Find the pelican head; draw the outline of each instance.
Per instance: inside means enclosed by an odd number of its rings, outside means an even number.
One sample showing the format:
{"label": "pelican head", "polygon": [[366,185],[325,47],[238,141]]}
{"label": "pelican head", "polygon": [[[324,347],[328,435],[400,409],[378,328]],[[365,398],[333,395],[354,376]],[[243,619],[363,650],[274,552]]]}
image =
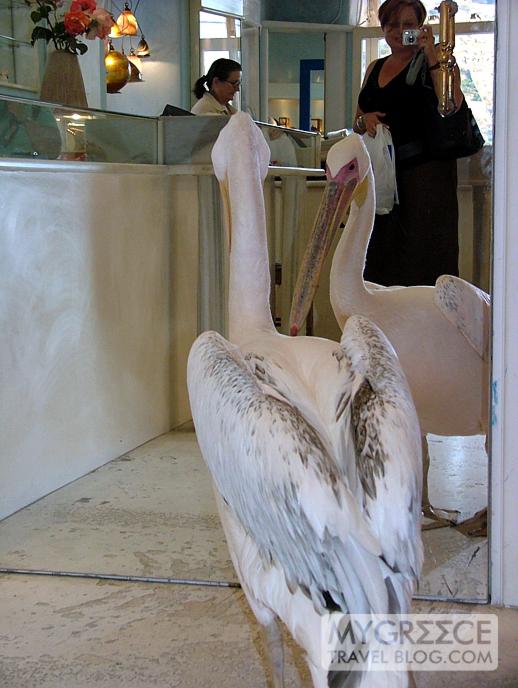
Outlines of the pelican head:
{"label": "pelican head", "polygon": [[369,155],[361,137],[356,134],[351,134],[331,147],[328,153],[326,163],[326,184],[320,206],[298,275],[290,315],[290,335],[296,336],[306,317],[312,302],[318,283],[323,264],[331,246],[338,227],[344,219],[357,189],[367,177],[370,165]]}
{"label": "pelican head", "polygon": [[229,173],[233,170],[246,169],[248,175],[255,168],[262,182],[267,175],[270,156],[270,150],[259,128],[248,114],[240,112],[232,116],[229,121],[221,131],[213,147],[211,156],[215,175],[220,183],[226,183]]}
{"label": "pelican head", "polygon": [[249,114],[240,112],[230,117],[229,121],[221,131],[212,149],[211,155],[214,172],[220,186],[227,223],[228,238],[230,247],[232,232],[230,217],[229,179],[232,175],[233,187],[241,197],[245,197],[247,190],[260,188],[267,174],[270,158],[270,150],[261,131],[252,119]]}

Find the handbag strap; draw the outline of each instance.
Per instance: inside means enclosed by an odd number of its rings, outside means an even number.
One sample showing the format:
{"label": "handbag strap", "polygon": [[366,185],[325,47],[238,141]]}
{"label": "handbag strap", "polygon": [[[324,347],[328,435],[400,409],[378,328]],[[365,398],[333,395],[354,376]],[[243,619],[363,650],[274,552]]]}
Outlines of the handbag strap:
{"label": "handbag strap", "polygon": [[425,58],[424,53],[421,49],[415,54],[410,63],[405,80],[406,85],[413,86],[415,83],[419,74],[421,74],[421,78],[424,84],[425,74],[425,70],[423,70],[425,63]]}

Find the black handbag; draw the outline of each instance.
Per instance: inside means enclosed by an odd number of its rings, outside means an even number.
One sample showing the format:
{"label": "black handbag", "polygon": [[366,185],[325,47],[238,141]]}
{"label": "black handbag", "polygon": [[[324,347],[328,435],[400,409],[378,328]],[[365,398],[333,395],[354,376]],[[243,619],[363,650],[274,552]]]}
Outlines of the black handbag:
{"label": "black handbag", "polygon": [[471,110],[463,98],[462,106],[454,113],[443,118],[434,107],[428,130],[428,148],[430,156],[435,159],[456,159],[473,155],[479,151],[484,145],[484,140]]}

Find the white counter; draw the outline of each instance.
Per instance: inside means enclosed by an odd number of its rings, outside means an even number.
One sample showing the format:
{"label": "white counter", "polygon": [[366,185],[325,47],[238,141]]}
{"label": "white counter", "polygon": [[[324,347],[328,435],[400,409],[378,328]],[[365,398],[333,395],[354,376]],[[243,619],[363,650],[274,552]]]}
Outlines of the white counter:
{"label": "white counter", "polygon": [[[0,241],[1,302],[0,387],[0,518],[5,516],[190,418],[185,382],[185,362],[190,345],[199,332],[209,326],[224,330],[224,234],[219,217],[219,192],[210,165],[171,166],[52,161],[42,162],[0,159],[0,209],[3,220]],[[271,168],[265,194],[272,219],[276,212],[282,225],[283,211],[273,179],[280,175],[305,183],[306,174],[321,171]],[[293,225],[304,208],[294,196],[284,202],[285,220]]]}

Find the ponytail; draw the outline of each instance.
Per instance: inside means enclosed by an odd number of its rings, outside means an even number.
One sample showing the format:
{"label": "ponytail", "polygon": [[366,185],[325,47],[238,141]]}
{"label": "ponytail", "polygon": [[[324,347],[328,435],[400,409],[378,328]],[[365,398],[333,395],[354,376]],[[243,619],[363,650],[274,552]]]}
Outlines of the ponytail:
{"label": "ponytail", "polygon": [[229,74],[234,71],[241,71],[242,69],[240,64],[233,60],[225,58],[220,58],[213,62],[206,75],[201,76],[195,83],[193,90],[193,92],[198,100],[202,98],[205,93],[210,91],[212,87],[212,82],[215,77],[223,81],[227,79]]}
{"label": "ponytail", "polygon": [[207,91],[205,87],[205,83],[207,82],[207,76],[203,75],[196,81],[193,90],[193,92],[198,100],[202,98]]}

